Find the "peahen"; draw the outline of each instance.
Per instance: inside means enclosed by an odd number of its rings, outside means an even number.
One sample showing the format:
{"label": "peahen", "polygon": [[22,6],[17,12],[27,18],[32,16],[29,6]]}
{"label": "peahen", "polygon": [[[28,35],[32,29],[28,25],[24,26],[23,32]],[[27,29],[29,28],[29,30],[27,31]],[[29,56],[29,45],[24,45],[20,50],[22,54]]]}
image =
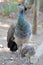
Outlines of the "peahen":
{"label": "peahen", "polygon": [[18,46],[19,54],[21,53],[22,49],[22,45],[26,43],[28,44],[30,38],[32,34],[32,29],[30,23],[25,20],[24,14],[24,10],[21,10],[19,13],[18,21],[15,27],[15,33],[14,34],[15,40]]}
{"label": "peahen", "polygon": [[[15,41],[12,41],[16,38],[14,36],[15,28],[15,24],[12,24],[8,30],[7,35],[7,47],[10,48],[10,51],[16,51],[18,49],[17,45]],[[26,10],[26,9],[25,8],[25,10]],[[13,45],[14,45],[14,46],[13,47]],[[14,47],[15,47],[15,48],[14,49]]]}
{"label": "peahen", "polygon": [[[25,9],[22,8],[19,13],[18,20],[16,24],[17,25],[12,25],[9,29],[7,36],[7,40],[9,43],[7,44],[12,44],[8,41],[11,40],[13,41],[15,37],[15,41],[13,42],[16,42],[16,47],[17,45],[16,49],[20,48],[19,49],[19,51],[21,51],[22,45],[23,44],[28,42],[30,38],[32,33],[32,29],[30,25],[30,23],[25,20],[24,13],[27,9],[23,8]],[[11,48],[10,46],[9,48]],[[14,45],[15,47],[15,44]],[[13,46],[12,47],[13,49]],[[15,52],[15,49],[14,50]]]}

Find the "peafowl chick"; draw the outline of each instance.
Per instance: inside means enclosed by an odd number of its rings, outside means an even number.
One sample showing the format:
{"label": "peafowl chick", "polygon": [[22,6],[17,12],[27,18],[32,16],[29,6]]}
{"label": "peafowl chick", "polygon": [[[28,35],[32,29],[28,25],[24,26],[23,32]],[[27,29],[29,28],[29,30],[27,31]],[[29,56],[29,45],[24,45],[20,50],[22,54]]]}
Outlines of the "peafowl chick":
{"label": "peafowl chick", "polygon": [[15,40],[19,48],[19,54],[22,49],[22,45],[26,43],[28,44],[30,38],[32,34],[32,29],[30,23],[28,23],[25,19],[24,15],[24,11],[22,9],[19,13],[18,22],[16,23],[14,37],[15,35]]}
{"label": "peafowl chick", "polygon": [[8,49],[9,47],[11,52],[12,50],[12,52],[17,50],[18,48],[16,42],[13,40],[15,39],[14,35],[15,29],[15,25],[13,23],[8,30],[7,35],[7,43]]}
{"label": "peafowl chick", "polygon": [[21,54],[22,57],[26,57],[28,62],[29,59],[29,63],[31,63],[30,59],[32,55],[33,56],[35,54],[35,50],[33,46],[31,45],[24,45],[24,47],[22,47]]}
{"label": "peafowl chick", "polygon": [[17,51],[18,48],[16,42],[10,39],[7,45],[8,47],[9,49],[10,47],[10,51],[13,51],[11,52],[16,51]]}

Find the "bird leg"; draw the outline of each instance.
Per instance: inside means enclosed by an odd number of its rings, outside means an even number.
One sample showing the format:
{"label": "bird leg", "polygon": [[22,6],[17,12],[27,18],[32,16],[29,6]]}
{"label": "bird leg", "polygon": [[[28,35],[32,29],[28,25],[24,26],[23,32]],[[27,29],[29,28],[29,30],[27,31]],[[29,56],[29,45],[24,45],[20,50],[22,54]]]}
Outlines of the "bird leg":
{"label": "bird leg", "polygon": [[21,56],[22,46],[21,44],[18,49],[18,54],[19,52],[18,56],[21,60]]}
{"label": "bird leg", "polygon": [[30,56],[29,58],[29,63],[32,64],[33,64],[30,60]]}

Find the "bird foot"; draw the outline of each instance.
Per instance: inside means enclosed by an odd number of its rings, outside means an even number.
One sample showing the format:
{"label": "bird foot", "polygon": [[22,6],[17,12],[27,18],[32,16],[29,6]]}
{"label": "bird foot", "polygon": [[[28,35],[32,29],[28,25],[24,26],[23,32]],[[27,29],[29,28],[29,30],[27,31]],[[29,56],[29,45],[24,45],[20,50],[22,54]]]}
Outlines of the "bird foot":
{"label": "bird foot", "polygon": [[28,63],[32,64],[34,63],[30,62]]}

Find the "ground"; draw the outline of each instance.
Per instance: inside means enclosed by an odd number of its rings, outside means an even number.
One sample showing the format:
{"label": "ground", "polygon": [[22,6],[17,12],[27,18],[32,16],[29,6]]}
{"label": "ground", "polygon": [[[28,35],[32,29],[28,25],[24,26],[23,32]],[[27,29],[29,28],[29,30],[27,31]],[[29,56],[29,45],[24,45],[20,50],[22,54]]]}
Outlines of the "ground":
{"label": "ground", "polygon": [[[18,52],[14,53],[13,53],[10,51],[9,50],[7,47],[7,32],[9,28],[9,27],[13,22],[14,24],[18,21],[17,20],[16,18],[18,17],[16,17],[12,19],[13,18],[4,17],[0,15],[0,65],[27,65],[29,64],[25,62],[25,59],[19,59],[18,54]],[[40,13],[40,16],[38,17],[38,21],[37,25],[38,23],[37,28],[37,34],[32,36],[32,38],[30,42],[28,42],[34,44],[35,48],[36,48],[41,44],[43,44],[43,13]],[[32,23],[33,15],[28,16],[30,15],[26,15],[26,18],[28,22],[29,20],[32,25]],[[39,61],[40,62],[36,64],[38,65],[43,65],[43,55],[42,54]],[[36,60],[35,59],[35,61],[36,61]],[[33,63],[33,65],[34,65],[34,64]]]}

